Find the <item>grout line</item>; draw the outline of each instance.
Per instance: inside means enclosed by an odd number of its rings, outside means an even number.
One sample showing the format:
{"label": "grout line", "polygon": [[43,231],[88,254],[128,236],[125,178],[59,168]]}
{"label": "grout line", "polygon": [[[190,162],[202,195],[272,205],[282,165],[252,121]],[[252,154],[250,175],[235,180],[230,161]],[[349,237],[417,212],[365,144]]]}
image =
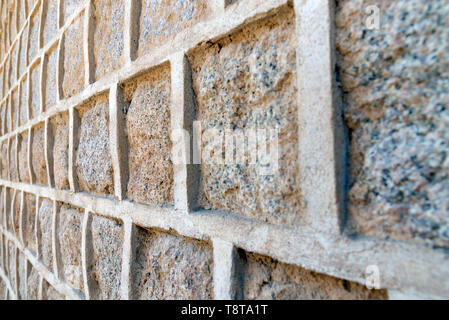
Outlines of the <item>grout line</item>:
{"label": "grout line", "polygon": [[234,255],[234,247],[232,243],[218,239],[213,239],[213,257],[214,265],[213,270],[214,292],[214,300],[229,300],[233,299],[232,286],[233,271]]}
{"label": "grout line", "polygon": [[84,60],[85,82],[85,87],[89,86],[89,85],[95,81],[94,65],[93,48],[93,37],[94,29],[93,6],[92,1],[89,1],[84,13],[83,30],[83,46]]}
{"label": "grout line", "polygon": [[76,173],[76,165],[75,161],[76,161],[75,154],[77,146],[77,142],[76,141],[78,133],[79,125],[79,119],[77,111],[73,108],[69,108],[69,139],[68,162],[68,174],[70,189],[73,193],[78,191],[78,183]]}
{"label": "grout line", "polygon": [[86,300],[90,300],[95,299],[95,286],[93,282],[92,276],[90,273],[90,264],[92,260],[92,250],[91,248],[92,244],[92,240],[90,230],[92,218],[88,209],[85,209],[82,225],[82,241],[81,250],[82,260],[83,282],[83,286],[85,294]]}
{"label": "grout line", "polygon": [[52,226],[52,245],[53,267],[53,271],[56,277],[59,279],[62,277],[62,263],[60,254],[60,250],[58,238],[59,215],[59,205],[57,201],[53,199],[53,203]]}
{"label": "grout line", "polygon": [[121,281],[121,285],[120,290],[121,300],[129,300],[133,299],[132,294],[132,266],[134,254],[135,246],[135,239],[136,233],[135,226],[130,218],[123,218],[124,228],[124,240],[123,249],[122,264]]}

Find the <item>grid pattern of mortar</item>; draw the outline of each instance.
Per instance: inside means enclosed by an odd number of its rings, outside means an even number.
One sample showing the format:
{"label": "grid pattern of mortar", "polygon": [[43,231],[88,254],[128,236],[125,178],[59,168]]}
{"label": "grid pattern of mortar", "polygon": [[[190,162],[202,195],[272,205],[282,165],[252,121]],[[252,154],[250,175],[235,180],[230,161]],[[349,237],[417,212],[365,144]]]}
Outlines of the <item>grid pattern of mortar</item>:
{"label": "grid pattern of mortar", "polygon": [[[61,298],[80,299],[109,298],[133,299],[132,277],[137,227],[168,231],[213,245],[213,299],[225,299],[238,297],[235,291],[236,248],[271,257],[279,261],[343,279],[364,283],[367,265],[377,265],[382,273],[382,289],[409,289],[436,296],[447,296],[449,285],[438,283],[442,276],[447,278],[449,270],[444,255],[422,246],[374,239],[354,239],[346,237],[341,228],[344,222],[342,175],[343,156],[334,143],[341,134],[341,125],[335,115],[338,111],[333,85],[334,79],[332,36],[333,28],[333,1],[243,0],[239,1],[209,0],[207,17],[181,30],[166,41],[138,54],[136,26],[139,22],[140,0],[123,1],[123,47],[120,53],[120,63],[99,78],[94,67],[100,59],[94,49],[95,35],[95,1],[81,0],[70,10],[65,9],[77,1],[28,1],[3,1],[0,10],[3,20],[0,58],[2,123],[0,143],[2,155],[1,198],[1,263],[0,276],[6,287],[5,296],[9,298]],[[244,27],[275,15],[283,10],[293,10],[295,16],[296,74],[298,86],[298,141],[299,183],[302,195],[307,201],[299,222],[291,226],[277,225],[218,210],[196,209],[194,200],[198,193],[198,185],[192,182],[200,176],[199,167],[191,165],[173,165],[173,203],[165,206],[139,204],[129,200],[126,194],[128,178],[125,139],[125,120],[122,113],[123,84],[138,76],[169,64],[170,72],[170,121],[172,129],[190,127],[194,112],[191,67],[187,56],[203,45],[215,42]],[[76,155],[81,124],[79,108],[101,96],[106,95],[109,106],[107,124],[113,185],[106,196],[81,190]],[[93,219],[98,216],[113,219],[121,224],[123,241],[119,271],[119,291],[105,297],[101,291],[101,280],[96,282],[89,276],[96,253],[92,232]],[[60,212],[62,205],[73,206],[81,213],[79,250],[82,280],[66,281],[61,247]],[[82,43],[77,43],[83,69],[78,84],[82,87],[67,96],[63,87],[65,46],[69,31],[75,23],[82,31]],[[56,188],[53,159],[54,135],[50,119],[68,113],[67,171],[68,188]],[[54,30],[46,30],[44,22],[48,7],[56,4],[57,21]],[[409,265],[414,276],[410,277],[397,271],[401,265]],[[18,168],[19,155],[25,155],[28,168]],[[417,271],[437,268],[438,277]],[[33,155],[40,152],[41,161],[39,168],[34,165]],[[56,59],[56,70],[47,70],[49,59]],[[50,216],[41,217],[43,205]],[[421,257],[417,264],[410,252]],[[16,103],[23,94],[26,103]],[[22,146],[22,139],[26,139],[26,152]],[[29,232],[29,223],[34,224],[34,231]],[[27,175],[26,183],[21,177]]]}

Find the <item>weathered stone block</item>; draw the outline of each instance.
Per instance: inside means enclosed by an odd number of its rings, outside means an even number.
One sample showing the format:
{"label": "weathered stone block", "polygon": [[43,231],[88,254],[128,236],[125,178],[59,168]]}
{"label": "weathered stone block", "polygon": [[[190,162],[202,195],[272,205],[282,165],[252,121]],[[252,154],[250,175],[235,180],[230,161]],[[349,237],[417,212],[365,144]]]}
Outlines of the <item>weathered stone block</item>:
{"label": "weathered stone block", "polygon": [[37,252],[36,241],[35,230],[36,208],[36,199],[33,194],[25,193],[24,198],[24,207],[23,211],[24,217],[24,226],[23,226],[25,246],[32,251]]}
{"label": "weathered stone block", "polygon": [[21,43],[20,47],[19,60],[19,76],[23,75],[26,72],[28,64],[27,57],[26,49],[28,41],[29,26],[26,26],[21,36],[20,43]]}
{"label": "weathered stone block", "polygon": [[129,166],[128,197],[134,201],[151,204],[165,204],[173,202],[173,168],[171,160],[170,119],[170,68],[165,66],[154,70],[149,74],[124,84],[124,94],[127,106],[126,121],[129,149],[128,160]]}
{"label": "weathered stone block", "polygon": [[47,185],[47,168],[45,158],[45,129],[43,124],[40,124],[33,128],[32,146],[31,153],[32,168],[36,182],[37,183],[43,185]]}
{"label": "weathered stone block", "polygon": [[286,300],[334,300],[341,299],[345,300],[388,299],[387,291],[383,290],[371,290],[360,284],[317,273],[294,266],[278,262],[271,258],[239,250],[240,260],[240,270],[243,282],[241,287],[243,299]]}
{"label": "weathered stone block", "polygon": [[3,141],[3,143],[1,143],[1,155],[0,159],[1,163],[1,173],[2,179],[8,179],[8,145],[7,141]]}
{"label": "weathered stone block", "polygon": [[96,98],[89,103],[78,108],[78,113],[81,119],[81,123],[79,131],[79,141],[76,153],[76,170],[80,187],[83,190],[100,194],[114,194],[113,171],[109,142],[109,120],[108,95],[106,94]]}
{"label": "weathered stone block", "polygon": [[152,0],[138,0],[137,3],[140,8],[139,29],[139,36],[137,52],[138,56],[145,54],[151,49],[162,45],[173,39],[177,34],[193,25],[199,21],[208,17],[213,11],[209,8],[207,0],[187,0],[174,1]]}
{"label": "weathered stone block", "polygon": [[28,89],[27,76],[22,80],[20,88],[20,94],[19,115],[19,125],[21,126],[25,124],[28,120]]}
{"label": "weathered stone block", "polygon": [[[197,116],[201,122],[202,134],[201,188],[198,202],[203,208],[233,211],[244,216],[276,224],[292,225],[298,221],[303,202],[299,185],[297,144],[298,140],[295,35],[295,25],[293,9],[285,8],[273,16],[252,25],[213,44],[198,48],[188,56],[192,69],[193,88],[196,96]],[[223,140],[233,135],[237,138],[241,136],[240,142],[226,151],[223,147]],[[249,143],[257,138],[259,144]],[[224,157],[225,152],[232,155]],[[224,139],[217,143],[217,139]]]}
{"label": "weathered stone block", "polygon": [[53,47],[53,48],[47,55],[47,60],[44,66],[45,89],[44,92],[44,110],[47,110],[55,104],[57,99],[57,47]]}
{"label": "weathered stone block", "polygon": [[124,21],[125,1],[123,0],[110,1],[106,0],[94,0],[92,3],[94,8],[93,12],[95,28],[93,46],[94,46],[95,68],[95,79],[97,80],[109,73],[120,68],[123,64],[124,59],[123,56],[124,41],[123,37]]}
{"label": "weathered stone block", "polygon": [[11,181],[17,182],[18,180],[18,176],[17,157],[16,150],[17,152],[17,140],[14,138],[10,140],[10,144],[9,161],[9,165],[10,177]]}
{"label": "weathered stone block", "polygon": [[47,199],[43,199],[40,204],[39,212],[38,217],[38,239],[40,248],[40,254],[43,262],[45,266],[51,270],[53,270],[53,263],[52,240],[52,226],[53,206],[53,202]]}
{"label": "weathered stone block", "polygon": [[13,231],[18,238],[19,238],[20,220],[20,209],[21,197],[21,193],[18,189],[17,191],[16,189],[15,194],[16,192],[13,205]]}
{"label": "weathered stone block", "polygon": [[31,269],[27,279],[27,299],[30,300],[36,300],[38,299],[39,285],[39,281],[40,277],[38,271],[33,267],[31,267]]}
{"label": "weathered stone block", "polygon": [[35,12],[31,18],[30,23],[29,39],[28,56],[28,62],[31,63],[36,56],[39,48],[38,49],[39,30],[40,26],[39,15],[39,11]]}
{"label": "weathered stone block", "polygon": [[423,242],[438,246],[449,246],[449,156],[448,149],[449,133],[447,126],[449,122],[448,95],[449,86],[447,68],[449,64],[449,30],[447,22],[449,11],[445,1],[435,0],[424,3],[420,1],[377,1],[380,12],[379,28],[368,28],[365,9],[368,1],[356,0],[339,0],[336,13],[338,62],[338,70],[345,102],[344,117],[349,130],[350,146],[349,150],[350,162],[348,203],[349,229],[354,232],[385,239],[399,239]]}
{"label": "weathered stone block", "polygon": [[120,288],[122,263],[123,227],[121,222],[114,220],[98,216],[93,216],[91,228],[93,245],[93,264],[89,270],[94,274],[99,290],[99,299],[104,300],[116,300],[120,298]]}
{"label": "weathered stone block", "polygon": [[51,119],[51,123],[52,133],[54,137],[53,154],[53,163],[55,186],[58,189],[69,189],[68,170],[68,151],[69,137],[68,114],[64,113],[56,116]]}
{"label": "weathered stone block", "polygon": [[72,15],[79,6],[81,4],[81,0],[61,0],[61,8],[63,16],[63,20],[65,24],[66,23],[68,18]]}
{"label": "weathered stone block", "polygon": [[63,38],[63,66],[62,89],[64,98],[70,97],[80,92],[84,88],[85,78],[85,72],[83,46],[83,19],[84,13],[73,22],[73,23],[66,31]]}
{"label": "weathered stone block", "polygon": [[28,133],[26,132],[18,136],[18,154],[19,164],[18,162],[19,179],[22,183],[23,182],[29,183],[30,181],[29,173],[28,156]]}
{"label": "weathered stone block", "polygon": [[30,86],[31,96],[30,95],[31,103],[31,117],[29,118],[34,118],[39,115],[40,111],[40,107],[41,101],[40,102],[41,92],[40,88],[41,82],[41,77],[40,72],[41,74],[41,68],[40,64],[36,66],[31,70]]}
{"label": "weathered stone block", "polygon": [[59,213],[58,238],[62,264],[62,272],[65,279],[75,287],[83,291],[83,280],[81,254],[82,230],[82,224],[83,210],[64,204],[60,206]]}
{"label": "weathered stone block", "polygon": [[44,23],[43,30],[43,41],[45,46],[54,36],[55,38],[58,28],[57,22],[58,6],[58,0],[48,0],[44,2],[44,9],[43,18],[41,23]]}
{"label": "weathered stone block", "polygon": [[144,299],[188,299],[197,300],[213,298],[213,250],[210,244],[196,240],[183,237],[173,234],[152,230],[148,230],[138,227],[136,236],[137,242],[135,260],[133,266],[133,298]]}

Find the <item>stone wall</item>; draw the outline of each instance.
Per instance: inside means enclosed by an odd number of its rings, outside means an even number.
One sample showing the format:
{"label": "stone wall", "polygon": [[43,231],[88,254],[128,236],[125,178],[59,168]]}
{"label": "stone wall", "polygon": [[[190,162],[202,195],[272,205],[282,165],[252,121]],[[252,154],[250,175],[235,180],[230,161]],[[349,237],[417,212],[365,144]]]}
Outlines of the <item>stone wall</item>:
{"label": "stone wall", "polygon": [[[4,0],[0,5],[0,299],[382,299],[406,297],[449,298],[449,206],[448,161],[449,9],[446,1],[328,0],[116,0]],[[278,152],[275,170],[251,141],[257,141],[257,148],[267,141]],[[253,161],[238,161],[237,157],[257,154]],[[277,130],[276,144],[267,136],[271,129]],[[237,140],[220,139],[231,132]]]}

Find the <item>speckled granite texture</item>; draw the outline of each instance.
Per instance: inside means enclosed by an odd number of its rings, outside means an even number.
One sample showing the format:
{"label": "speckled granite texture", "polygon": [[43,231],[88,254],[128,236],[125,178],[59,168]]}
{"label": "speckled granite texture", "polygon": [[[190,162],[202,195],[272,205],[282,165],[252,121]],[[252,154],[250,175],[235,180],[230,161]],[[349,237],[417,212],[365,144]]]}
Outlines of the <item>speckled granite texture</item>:
{"label": "speckled granite texture", "polygon": [[349,189],[348,197],[349,225],[355,232],[377,237],[418,241],[440,246],[449,246],[449,132],[447,128],[449,123],[449,7],[447,1],[439,0],[375,1],[381,12],[379,29],[368,30],[365,25],[366,15],[362,9],[374,2],[359,0],[339,0],[336,19],[337,30],[338,70],[345,103],[345,122],[349,130],[350,145],[349,154],[350,158]]}
{"label": "speckled granite texture", "polygon": [[[199,203],[201,207],[233,211],[245,216],[272,223],[291,225],[295,223],[299,217],[302,204],[302,200],[298,184],[296,97],[294,34],[294,16],[291,9],[285,9],[273,17],[255,24],[212,45],[195,50],[189,57],[192,67],[193,87],[196,95],[197,115],[201,123],[203,132],[202,141],[203,154],[201,168],[201,188]],[[211,148],[210,154],[225,152],[220,148],[214,147],[214,137],[207,134],[207,129],[216,129],[220,135],[227,129],[234,130],[250,130],[278,128],[279,132],[279,170],[276,174],[260,175],[258,170],[264,165],[259,161],[254,164],[249,163],[249,155],[258,152],[247,144],[245,147],[248,161],[228,164],[205,160],[204,150]]]}
{"label": "speckled granite texture", "polygon": [[58,189],[69,189],[68,172],[68,149],[69,139],[68,114],[66,113],[64,114],[60,114],[54,117],[51,121],[51,125],[52,133],[54,137],[53,152],[53,165],[55,185]]}

